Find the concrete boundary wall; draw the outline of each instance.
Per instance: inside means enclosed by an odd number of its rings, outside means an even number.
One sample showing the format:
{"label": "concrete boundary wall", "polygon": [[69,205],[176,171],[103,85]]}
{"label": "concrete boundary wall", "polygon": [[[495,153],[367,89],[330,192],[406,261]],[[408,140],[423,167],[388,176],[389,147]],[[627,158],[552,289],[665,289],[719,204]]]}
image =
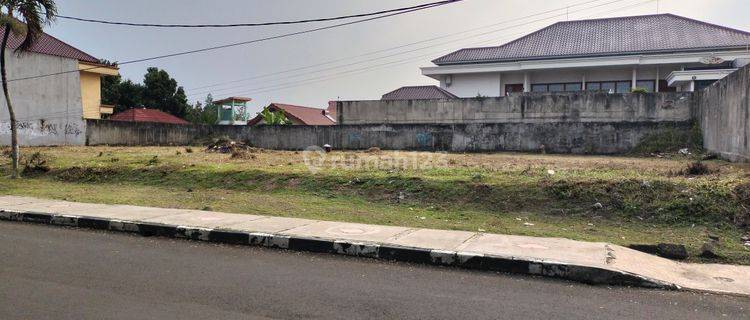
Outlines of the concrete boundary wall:
{"label": "concrete boundary wall", "polygon": [[717,82],[702,91],[696,93],[696,100],[698,108],[697,118],[701,126],[704,139],[704,148],[711,152],[719,154],[722,158],[732,161],[741,161],[746,162],[750,161],[750,64]]}
{"label": "concrete boundary wall", "polygon": [[537,152],[543,149],[547,152],[585,154],[614,154],[628,152],[647,135],[657,133],[664,129],[689,131],[692,125],[687,121],[677,122],[583,123],[579,122],[539,123],[454,124],[450,125],[421,124],[351,125],[327,126],[205,126],[123,122],[99,120],[89,120],[87,124],[86,140],[88,145],[189,145],[206,138],[224,136],[243,141],[260,148],[288,150],[302,150],[309,146],[331,145],[336,149],[356,150],[378,147],[383,149],[470,152],[499,151],[530,151]]}
{"label": "concrete boundary wall", "polygon": [[573,93],[527,93],[495,98],[474,98],[433,100],[355,101],[337,101],[337,118],[339,124],[397,124],[420,123],[449,124],[462,123],[539,123],[562,122],[660,122],[689,121],[692,117],[694,107],[692,92],[667,93],[611,94],[598,92],[577,92]]}

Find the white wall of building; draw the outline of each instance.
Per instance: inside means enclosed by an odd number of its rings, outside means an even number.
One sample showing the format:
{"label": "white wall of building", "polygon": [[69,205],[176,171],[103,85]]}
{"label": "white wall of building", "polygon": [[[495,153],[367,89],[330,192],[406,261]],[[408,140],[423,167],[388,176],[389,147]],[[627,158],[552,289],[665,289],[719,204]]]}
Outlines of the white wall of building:
{"label": "white wall of building", "polygon": [[466,74],[452,75],[451,85],[446,84],[445,80],[441,80],[441,87],[454,94],[462,98],[471,98],[479,96],[490,97],[496,97],[500,95],[500,75],[497,73],[479,73],[475,74]]}
{"label": "white wall of building", "polygon": [[[583,68],[553,69],[518,72],[472,73],[451,75],[452,79],[451,84],[447,85],[445,80],[441,80],[441,87],[462,98],[471,98],[480,95],[490,97],[505,96],[505,86],[511,84],[523,84],[525,75],[528,74],[530,84],[566,83],[602,81],[633,81],[633,67],[601,67],[599,68]],[[680,70],[681,65],[663,65],[659,66],[642,66],[636,67],[636,80],[657,80],[657,69],[658,71],[658,79],[664,80],[670,72]]]}
{"label": "white wall of building", "polygon": [[[85,123],[83,119],[83,112],[79,72],[71,72],[64,74],[34,79],[9,82],[9,91],[19,127],[19,142],[21,146],[66,145],[85,145]],[[13,79],[74,70],[78,68],[78,60],[34,53],[25,53],[20,56],[10,51],[6,51],[8,79]],[[10,124],[5,97],[0,94],[0,145],[10,145]]]}

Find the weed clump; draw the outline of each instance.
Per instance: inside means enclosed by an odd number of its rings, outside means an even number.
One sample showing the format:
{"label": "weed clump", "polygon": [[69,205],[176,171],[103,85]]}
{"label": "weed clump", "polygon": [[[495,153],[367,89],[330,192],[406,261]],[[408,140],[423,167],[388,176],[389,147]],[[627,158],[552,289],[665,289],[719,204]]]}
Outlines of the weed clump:
{"label": "weed clump", "polygon": [[26,175],[31,175],[45,173],[50,171],[51,169],[48,163],[48,157],[40,152],[35,152],[30,156],[24,159],[24,168],[22,173]]}
{"label": "weed clump", "polygon": [[256,159],[256,157],[253,153],[252,151],[248,150],[240,149],[236,149],[231,152],[231,154],[230,158],[233,159]]}
{"label": "weed clump", "polygon": [[366,150],[368,151],[365,152],[373,154],[377,154],[381,152],[381,149],[378,147],[372,147]]}
{"label": "weed clump", "polygon": [[703,149],[702,133],[700,128],[696,123],[690,128],[680,128],[676,126],[668,126],[648,135],[644,136],[634,148],[631,153],[638,155],[643,155],[669,153],[676,153],[681,149],[687,148],[695,153],[701,153]]}
{"label": "weed clump", "polygon": [[696,161],[688,164],[687,168],[682,171],[682,175],[694,176],[711,174],[713,172],[712,171],[707,165],[700,161]]}
{"label": "weed clump", "polygon": [[160,160],[158,159],[158,155],[156,155],[147,161],[146,165],[149,166],[154,166],[158,164],[159,164]]}

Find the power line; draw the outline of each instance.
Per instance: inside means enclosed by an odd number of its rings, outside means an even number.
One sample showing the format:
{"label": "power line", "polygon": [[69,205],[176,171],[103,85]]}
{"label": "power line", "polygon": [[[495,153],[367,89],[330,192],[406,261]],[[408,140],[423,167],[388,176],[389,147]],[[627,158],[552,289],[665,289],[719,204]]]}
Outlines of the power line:
{"label": "power line", "polygon": [[[193,90],[202,89],[230,84],[244,81],[257,79],[275,75],[313,68],[319,66],[331,64],[351,59],[367,56],[411,46],[467,33],[509,23],[526,19],[541,15],[547,14],[571,7],[575,7],[597,2],[603,0],[590,0],[573,4],[569,6],[549,10],[533,14],[500,22],[482,26],[431,38],[388,48],[374,51],[345,58],[337,59],[312,65],[289,69],[282,71],[264,74],[241,79],[233,80],[196,87],[187,90]],[[599,5],[589,9],[601,6]],[[603,5],[612,3],[610,2]],[[548,18],[556,17],[554,16]]]}
{"label": "power line", "polygon": [[[237,92],[229,95],[240,94],[254,94],[274,91],[286,89],[317,82],[325,81],[345,76],[360,74],[371,70],[386,67],[401,65],[415,61],[431,54],[412,57],[405,59],[388,62],[366,67],[344,71],[328,75],[294,81],[287,83],[277,83],[279,84],[263,87],[253,88],[249,91]],[[648,0],[636,3],[599,13],[600,14],[604,14],[621,11],[656,1],[657,0]]]}
{"label": "power line", "polygon": [[56,15],[56,17],[69,20],[84,22],[112,25],[143,27],[170,28],[217,28],[240,27],[252,27],[265,26],[284,25],[299,24],[340,20],[373,16],[384,14],[423,8],[456,2],[463,0],[446,0],[407,7],[403,7],[366,13],[348,15],[324,18],[271,22],[249,23],[221,24],[167,24],[145,23],[139,23],[115,21],[102,20],[60,15]]}
{"label": "power line", "polygon": [[[529,25],[529,24],[543,21],[558,17],[565,16],[571,13],[576,13],[585,11],[608,5],[626,0],[613,0],[611,1],[580,9],[573,11],[565,12],[547,17],[529,21],[523,23],[486,31],[481,33],[468,36],[460,39],[447,41],[442,43],[421,47],[383,56],[360,61],[311,71],[285,77],[286,79],[298,77],[304,75],[317,73],[323,71],[331,70],[373,61],[418,51],[456,42],[465,40],[471,38],[475,38],[489,34]],[[244,86],[240,85],[212,91],[203,91],[189,94],[188,97],[192,97],[212,93],[220,92],[233,89],[243,88]],[[510,22],[538,15],[549,13],[549,11],[536,14],[520,18],[506,21]],[[253,77],[248,79],[266,77],[275,74],[271,73],[266,75]],[[433,54],[431,54],[418,56],[414,58],[426,57]],[[599,1],[588,1],[581,4],[584,4]],[[554,11],[559,11],[568,8],[564,7]],[[213,87],[218,85],[202,87],[204,88]],[[233,81],[229,83],[241,82],[239,81]],[[287,73],[283,71],[277,74]],[[303,69],[304,67],[295,69]],[[469,29],[474,30],[479,28]],[[439,51],[434,54],[439,54]]]}
{"label": "power line", "polygon": [[[446,1],[436,2],[429,5],[413,9],[386,14],[348,22],[310,29],[261,38],[257,39],[204,48],[173,53],[157,56],[132,60],[118,63],[118,65],[122,65],[131,64],[167,58],[216,50],[245,45],[294,36],[347,26],[385,18],[404,14],[423,10],[454,3],[459,2],[464,0],[450,0]],[[71,73],[101,68],[101,66],[71,70],[47,74],[11,79],[7,81],[11,82],[34,79]]]}

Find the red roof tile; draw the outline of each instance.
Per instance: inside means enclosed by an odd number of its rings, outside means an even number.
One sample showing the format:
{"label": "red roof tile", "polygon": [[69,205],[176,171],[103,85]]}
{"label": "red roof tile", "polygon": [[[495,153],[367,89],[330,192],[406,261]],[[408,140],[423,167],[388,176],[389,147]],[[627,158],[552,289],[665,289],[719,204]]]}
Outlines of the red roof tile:
{"label": "red roof tile", "polygon": [[109,120],[120,121],[143,122],[169,123],[172,124],[189,124],[189,122],[185,120],[167,113],[154,109],[131,109],[112,115]]}
{"label": "red roof tile", "polygon": [[[292,105],[276,103],[272,103],[268,107],[273,111],[283,110],[286,116],[291,120],[296,120],[305,125],[333,125],[336,123],[330,115],[326,115],[326,109]],[[248,125],[254,125],[262,121],[262,117],[259,115],[248,121]]]}
{"label": "red roof tile", "polygon": [[[44,32],[33,45],[30,50],[32,52],[74,59],[84,62],[95,63],[99,63],[99,59],[98,59]],[[23,40],[23,35],[16,35],[12,33],[8,41],[8,49],[15,49],[19,47]],[[0,27],[0,33],[4,32],[4,27]]]}

